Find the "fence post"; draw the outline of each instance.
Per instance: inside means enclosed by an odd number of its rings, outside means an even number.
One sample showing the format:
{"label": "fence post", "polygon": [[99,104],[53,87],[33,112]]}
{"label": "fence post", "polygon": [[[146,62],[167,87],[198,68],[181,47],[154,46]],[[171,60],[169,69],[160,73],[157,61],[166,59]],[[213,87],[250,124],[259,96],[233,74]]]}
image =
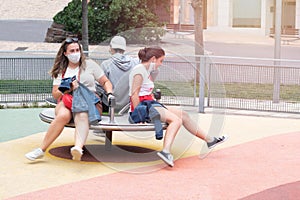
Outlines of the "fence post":
{"label": "fence post", "polygon": [[281,74],[280,65],[280,61],[275,61],[274,68],[273,86],[273,103],[279,103],[280,99],[280,80]]}
{"label": "fence post", "polygon": [[199,78],[200,76],[199,87],[199,111],[197,112],[204,113],[204,109],[205,95],[205,73],[206,61],[206,57],[205,55],[200,57],[200,67],[199,74],[200,72]]}
{"label": "fence post", "polygon": [[274,70],[273,95],[273,103],[279,103],[280,97],[280,71],[279,64],[280,66],[280,61],[277,60],[281,58],[281,28],[282,20],[281,22],[282,12],[282,0],[276,0],[276,10],[275,15],[276,13],[275,20],[275,41],[274,56],[276,60],[275,59]]}

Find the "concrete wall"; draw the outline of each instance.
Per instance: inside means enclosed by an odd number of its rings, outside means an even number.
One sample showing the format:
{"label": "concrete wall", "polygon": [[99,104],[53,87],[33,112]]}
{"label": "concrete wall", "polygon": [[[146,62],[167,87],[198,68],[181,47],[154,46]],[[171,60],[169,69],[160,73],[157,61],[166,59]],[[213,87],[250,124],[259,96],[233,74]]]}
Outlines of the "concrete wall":
{"label": "concrete wall", "polygon": [[296,0],[296,14],[295,27],[296,29],[300,29],[300,0]]}
{"label": "concrete wall", "polygon": [[217,26],[221,28],[227,28],[232,26],[232,0],[218,0],[218,6],[217,10],[218,20]]}

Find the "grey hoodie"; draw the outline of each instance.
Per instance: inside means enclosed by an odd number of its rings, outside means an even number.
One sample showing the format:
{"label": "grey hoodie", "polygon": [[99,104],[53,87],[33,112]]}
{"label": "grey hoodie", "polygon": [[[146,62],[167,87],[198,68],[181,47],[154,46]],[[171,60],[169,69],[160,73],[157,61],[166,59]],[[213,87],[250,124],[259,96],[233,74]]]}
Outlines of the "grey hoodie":
{"label": "grey hoodie", "polygon": [[[113,54],[110,58],[102,62],[100,66],[103,70],[108,79],[110,80],[113,86],[114,90],[113,96],[114,95],[116,99],[116,108],[115,106],[116,111],[118,111],[123,108],[123,107],[129,103],[129,98],[128,94],[129,88],[129,74],[132,68],[139,63],[139,60],[131,57],[130,56],[118,53]],[[102,101],[107,105],[107,100],[103,99]]]}

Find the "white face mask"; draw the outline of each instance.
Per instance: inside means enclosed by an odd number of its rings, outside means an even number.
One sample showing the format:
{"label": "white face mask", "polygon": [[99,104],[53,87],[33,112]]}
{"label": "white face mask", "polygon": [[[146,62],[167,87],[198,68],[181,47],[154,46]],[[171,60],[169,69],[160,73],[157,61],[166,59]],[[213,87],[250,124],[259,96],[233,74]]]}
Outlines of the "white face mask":
{"label": "white face mask", "polygon": [[80,52],[75,52],[77,53],[68,54],[67,57],[69,61],[75,64],[79,62],[81,54]]}
{"label": "white face mask", "polygon": [[155,70],[155,68],[156,64],[153,62],[152,61],[149,65],[148,73],[149,72],[150,73]]}

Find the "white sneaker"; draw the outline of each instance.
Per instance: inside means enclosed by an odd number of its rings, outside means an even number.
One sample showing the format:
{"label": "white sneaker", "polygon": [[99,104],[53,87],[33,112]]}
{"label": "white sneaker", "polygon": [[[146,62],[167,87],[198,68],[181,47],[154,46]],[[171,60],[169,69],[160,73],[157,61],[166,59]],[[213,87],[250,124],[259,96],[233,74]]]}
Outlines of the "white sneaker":
{"label": "white sneaker", "polygon": [[79,147],[75,146],[70,149],[70,150],[72,157],[73,160],[77,161],[81,161],[81,158],[83,154],[83,150]]}
{"label": "white sneaker", "polygon": [[36,148],[38,149],[35,149],[32,151],[26,154],[25,155],[26,158],[32,161],[36,161],[34,160],[43,158],[44,154],[44,153],[41,148]]}

